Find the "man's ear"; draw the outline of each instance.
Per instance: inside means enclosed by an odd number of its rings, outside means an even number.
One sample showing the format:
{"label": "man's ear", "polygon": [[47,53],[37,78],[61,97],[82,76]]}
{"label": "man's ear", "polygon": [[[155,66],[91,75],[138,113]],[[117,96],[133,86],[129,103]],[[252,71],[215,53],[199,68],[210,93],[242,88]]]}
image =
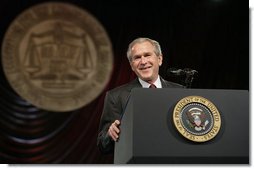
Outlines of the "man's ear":
{"label": "man's ear", "polygon": [[159,66],[163,65],[162,64],[163,58],[163,56],[162,55],[158,56],[159,58],[158,57],[159,61]]}

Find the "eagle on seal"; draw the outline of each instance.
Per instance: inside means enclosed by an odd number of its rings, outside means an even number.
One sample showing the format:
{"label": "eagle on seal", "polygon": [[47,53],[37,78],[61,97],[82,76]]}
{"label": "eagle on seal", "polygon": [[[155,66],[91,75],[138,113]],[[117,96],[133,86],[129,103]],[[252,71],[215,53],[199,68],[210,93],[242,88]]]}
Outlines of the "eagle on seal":
{"label": "eagle on seal", "polygon": [[204,120],[206,119],[206,115],[203,111],[202,109],[195,107],[190,109],[186,112],[186,114],[188,119],[186,120],[188,124],[189,124],[191,128],[193,128],[197,131],[205,130],[206,127],[209,122],[208,120]]}

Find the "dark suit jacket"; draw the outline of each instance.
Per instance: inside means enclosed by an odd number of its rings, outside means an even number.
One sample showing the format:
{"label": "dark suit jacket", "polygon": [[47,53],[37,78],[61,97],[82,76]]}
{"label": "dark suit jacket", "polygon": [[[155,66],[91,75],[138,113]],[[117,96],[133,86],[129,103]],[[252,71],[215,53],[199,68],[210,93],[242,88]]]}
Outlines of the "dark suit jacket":
{"label": "dark suit jacket", "polygon": [[[120,121],[123,112],[130,95],[132,89],[135,88],[141,88],[142,86],[139,81],[137,77],[136,79],[126,84],[111,90],[107,92],[105,97],[104,104],[103,112],[101,118],[99,128],[99,132],[97,140],[97,144],[99,148],[102,153],[112,153],[114,149],[114,141],[108,136],[107,132],[109,127],[114,121],[118,119]],[[169,82],[161,78],[162,89],[163,88],[182,88],[184,87],[180,85],[172,82]]]}

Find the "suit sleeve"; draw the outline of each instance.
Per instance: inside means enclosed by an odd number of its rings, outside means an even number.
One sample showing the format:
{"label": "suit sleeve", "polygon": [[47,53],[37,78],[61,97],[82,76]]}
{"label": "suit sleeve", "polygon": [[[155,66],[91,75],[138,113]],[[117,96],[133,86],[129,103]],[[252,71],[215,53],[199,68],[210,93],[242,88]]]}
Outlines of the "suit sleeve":
{"label": "suit sleeve", "polygon": [[107,132],[111,123],[118,119],[119,121],[120,117],[121,109],[117,98],[114,98],[112,93],[108,92],[107,91],[104,101],[104,105],[102,114],[99,127],[99,132],[97,140],[97,146],[98,146],[100,151],[105,154],[112,153],[113,153],[114,147],[114,142],[110,137]]}

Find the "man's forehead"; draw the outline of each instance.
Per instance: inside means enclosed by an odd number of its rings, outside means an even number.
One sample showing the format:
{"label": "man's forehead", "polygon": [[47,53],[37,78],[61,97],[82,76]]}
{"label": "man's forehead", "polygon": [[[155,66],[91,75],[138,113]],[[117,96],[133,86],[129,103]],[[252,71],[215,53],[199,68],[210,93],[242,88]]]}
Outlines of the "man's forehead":
{"label": "man's forehead", "polygon": [[131,49],[132,51],[138,49],[136,48],[141,49],[147,49],[148,46],[149,48],[154,46],[148,41],[144,41],[146,42],[142,42],[134,44]]}

